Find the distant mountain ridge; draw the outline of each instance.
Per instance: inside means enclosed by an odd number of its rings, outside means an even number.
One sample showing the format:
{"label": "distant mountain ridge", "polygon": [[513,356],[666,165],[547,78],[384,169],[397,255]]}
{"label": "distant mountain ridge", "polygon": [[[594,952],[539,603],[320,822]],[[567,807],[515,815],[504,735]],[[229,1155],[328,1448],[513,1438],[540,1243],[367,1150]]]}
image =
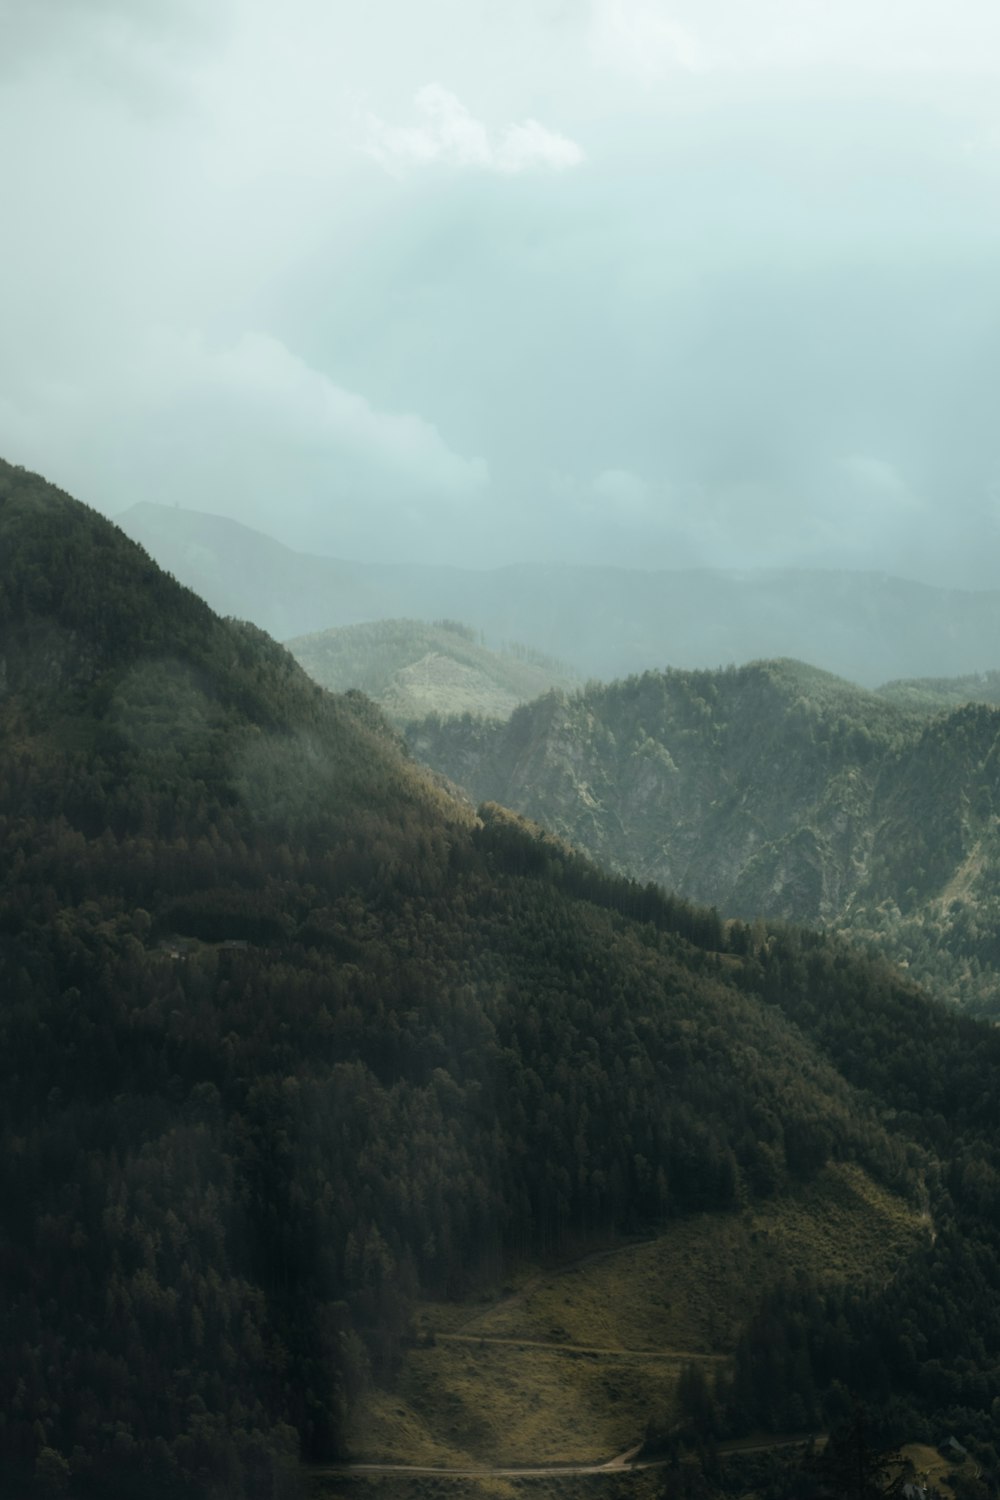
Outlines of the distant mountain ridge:
{"label": "distant mountain ridge", "polygon": [[902,707],[929,713],[956,708],[971,702],[986,703],[1000,706],[1000,669],[953,678],[922,678],[889,682],[879,689],[880,696]]}
{"label": "distant mountain ridge", "polygon": [[525,640],[568,664],[582,677],[610,679],[665,665],[693,669],[790,655],[870,687],[891,679],[957,676],[1000,668],[1000,591],[970,592],[942,589],[874,573],[806,572],[792,570],[659,572],[588,566],[526,564],[479,571],[448,567],[369,564],[302,555],[239,523],[179,508],[139,504],[115,519],[165,567],[222,613],[250,619],[280,639],[385,618],[459,619],[484,632],[489,641]]}
{"label": "distant mountain ridge", "polygon": [[[0,1468],[5,1494],[134,1500],[288,1500],[339,1480],[300,1470],[357,1452],[354,1422],[373,1403],[372,1449],[409,1455],[421,1435],[397,1393],[426,1402],[425,1353],[446,1382],[436,1425],[462,1467],[488,1454],[491,1385],[438,1321],[503,1290],[511,1273],[652,1232],[662,1238],[710,1317],[698,1320],[713,1360],[712,1387],[676,1373],[634,1385],[608,1328],[600,1385],[591,1380],[592,1333],[560,1296],[541,1324],[522,1302],[515,1337],[533,1334],[534,1360],[574,1365],[574,1424],[632,1409],[637,1442],[659,1407],[668,1435],[682,1422],[691,1437],[836,1428],[854,1394],[904,1431],[952,1430],[990,1475],[1000,1344],[1000,1031],[934,1003],[908,980],[830,937],[777,924],[743,925],[600,870],[567,845],[496,805],[474,813],[418,768],[363,694],[328,695],[255,626],[219,618],[116,528],[36,476],[0,462],[0,1336]],[[815,739],[828,766],[864,744],[843,687],[791,668],[749,691],[772,711],[795,689],[805,701],[792,751]],[[747,720],[710,704],[705,673],[677,695],[677,755],[694,765],[713,723],[721,745]],[[673,1351],[687,1350],[669,1274],[642,1275],[633,1285],[633,1319]],[[682,1233],[694,1218],[731,1227],[730,1313],[718,1320],[715,1276]],[[775,1256],[755,1204],[773,1227],[818,1187],[829,1203],[801,1253],[802,1215]],[[531,1423],[551,1421],[515,1375],[502,1381]],[[879,1255],[857,1260],[873,1219],[860,1200],[882,1204]],[[637,719],[654,731],[655,690]]]}
{"label": "distant mountain ridge", "polygon": [[924,700],[918,710],[793,661],[771,661],[718,671],[649,673],[568,696],[553,693],[516,711],[507,725],[429,719],[407,731],[416,755],[482,800],[499,800],[543,824],[611,867],[748,920],[759,915],[832,926],[872,940],[887,954],[951,996],[995,1015],[1000,1008],[1000,708],[974,701],[938,714]]}
{"label": "distant mountain ridge", "polygon": [[454,621],[386,620],[364,625],[338,628],[289,640],[286,647],[314,680],[334,693],[357,689],[370,695],[390,718],[400,724],[434,713],[449,716],[468,712],[482,717],[505,719],[519,705],[555,687],[568,688],[575,682],[570,668],[516,643],[498,652],[487,649],[471,628]]}
{"label": "distant mountain ridge", "polygon": [[[363,694],[329,695],[254,625],[221,619],[112,524],[34,475],[0,462],[0,1371],[0,1474],[12,1494],[174,1495],[189,1500],[297,1495],[296,1462],[343,1457],[358,1396],[391,1380],[409,1346],[415,1296],[455,1298],[485,1279],[502,1286],[507,1263],[661,1221],[686,1207],[729,1212],[812,1180],[827,1161],[850,1162],[918,1206],[923,1196],[921,1147],[908,1163],[871,1104],[805,1032],[759,995],[763,960],[704,913],[615,879],[499,807],[475,816],[417,766]],[[913,988],[844,955],[858,993],[904,1014],[939,1015]],[[817,993],[844,991],[834,948],[809,939]],[[965,1055],[962,1034],[941,1014],[950,1047]],[[806,959],[800,941],[780,937],[775,950]],[[741,1396],[738,1421],[756,1420]]]}

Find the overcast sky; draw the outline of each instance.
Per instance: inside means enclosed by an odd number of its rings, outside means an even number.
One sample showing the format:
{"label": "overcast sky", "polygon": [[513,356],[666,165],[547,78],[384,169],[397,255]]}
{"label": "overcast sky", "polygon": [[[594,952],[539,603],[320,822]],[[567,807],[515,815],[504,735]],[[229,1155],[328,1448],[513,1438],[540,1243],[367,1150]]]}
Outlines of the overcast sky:
{"label": "overcast sky", "polygon": [[342,556],[487,564],[530,558],[653,566],[852,565],[975,587],[997,585],[1000,500],[1000,7],[988,0],[346,0],[0,0],[0,450],[112,515],[142,498],[229,514],[298,546]]}

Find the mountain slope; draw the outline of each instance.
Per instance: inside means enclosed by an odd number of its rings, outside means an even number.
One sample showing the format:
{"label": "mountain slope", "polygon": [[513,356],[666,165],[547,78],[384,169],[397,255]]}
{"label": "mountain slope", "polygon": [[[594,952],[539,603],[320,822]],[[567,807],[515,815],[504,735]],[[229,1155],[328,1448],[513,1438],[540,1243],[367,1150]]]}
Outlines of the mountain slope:
{"label": "mountain slope", "polygon": [[880,696],[901,706],[930,714],[976,702],[1000,706],[1000,671],[993,670],[955,678],[924,678],[886,683],[879,690]]}
{"label": "mountain slope", "polygon": [[[871,1399],[889,1387],[912,1423],[960,1403],[962,1435],[984,1427],[1000,1357],[1000,1251],[995,1228],[998,1036],[937,1007],[892,975],[811,934],[723,927],[713,915],[611,877],[498,808],[475,820],[402,757],[397,741],[364,698],[331,698],[259,631],[218,619],[111,526],[34,476],[0,463],[0,1146],[0,1473],[12,1494],[286,1496],[297,1490],[297,1460],[343,1455],[350,1414],[373,1383],[391,1384],[406,1347],[415,1297],[449,1298],[501,1281],[512,1262],[666,1222],[695,1209],[735,1213],[814,1180],[828,1162],[846,1162],[934,1213],[939,1237],[884,1283],[852,1288],[836,1318],[842,1349],[864,1348],[863,1388]],[[827,1357],[821,1299],[813,1308],[817,1411],[843,1377]],[[774,1358],[758,1385],[778,1414],[801,1370]],[[920,1355],[899,1365],[893,1340],[906,1319],[923,1327]],[[730,1427],[758,1419],[736,1386],[720,1395]],[[759,1289],[747,1286],[748,1339]],[[736,1370],[758,1359],[748,1342]]]}
{"label": "mountain slope", "polygon": [[402,617],[463,620],[493,641],[526,640],[569,665],[582,677],[609,679],[665,665],[697,669],[762,657],[795,655],[871,688],[887,679],[989,672],[1000,662],[1000,593],[943,590],[878,574],[783,570],[737,571],[645,571],[593,566],[520,565],[480,571],[441,567],[368,564],[304,556],[234,522],[181,509],[140,504],[118,517],[119,523],[165,567],[223,612],[250,619],[281,638],[372,620]]}
{"label": "mountain slope", "polygon": [[748,919],[761,914],[830,925],[868,937],[954,996],[987,1011],[1000,1008],[1000,956],[993,937],[1000,914],[1000,796],[996,777],[1000,711],[974,703],[934,718],[795,662],[767,662],[719,672],[649,674],[571,696],[553,694],[517,711],[507,726],[431,720],[408,731],[416,754],[482,800],[500,800],[551,828],[611,867]]}
{"label": "mountain slope", "polygon": [[553,687],[571,687],[574,678],[569,669],[525,647],[512,644],[499,653],[486,649],[470,628],[446,619],[432,624],[411,620],[386,620],[367,625],[338,628],[289,640],[286,647],[313,679],[334,693],[356,688],[373,698],[389,717],[400,724],[433,713],[449,716],[466,712],[489,718],[506,718],[519,703],[528,701]]}

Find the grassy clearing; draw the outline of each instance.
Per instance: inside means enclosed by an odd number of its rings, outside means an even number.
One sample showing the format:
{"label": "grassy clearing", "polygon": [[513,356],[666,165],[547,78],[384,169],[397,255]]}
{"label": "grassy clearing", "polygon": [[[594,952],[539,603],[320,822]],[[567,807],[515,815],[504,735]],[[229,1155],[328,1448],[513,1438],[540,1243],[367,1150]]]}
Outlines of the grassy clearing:
{"label": "grassy clearing", "polygon": [[752,1309],[747,1301],[795,1267],[832,1280],[865,1281],[887,1277],[924,1231],[917,1214],[852,1166],[836,1165],[796,1193],[742,1214],[693,1216],[672,1226],[654,1241],[595,1256],[573,1267],[527,1279],[521,1289],[490,1307],[469,1306],[445,1319],[437,1307],[424,1310],[425,1327],[438,1317],[438,1329],[472,1335],[600,1346],[612,1349],[728,1353]]}
{"label": "grassy clearing", "polygon": [[438,1421],[428,1424],[421,1412],[409,1404],[403,1391],[389,1392],[375,1390],[371,1392],[364,1405],[355,1412],[349,1439],[352,1453],[356,1458],[432,1466],[460,1466],[469,1461],[469,1454],[460,1447],[443,1440]]}
{"label": "grassy clearing", "polygon": [[936,1448],[928,1445],[914,1443],[905,1445],[901,1449],[903,1456],[912,1462],[919,1482],[938,1489],[946,1500],[952,1500],[953,1490],[947,1479],[948,1475],[959,1472],[972,1477],[975,1472],[975,1466],[970,1460],[958,1466],[953,1460],[943,1457]]}
{"label": "grassy clearing", "polygon": [[435,1345],[409,1350],[395,1392],[375,1394],[358,1415],[352,1448],[357,1459],[403,1463],[490,1464],[602,1462],[639,1440],[650,1417],[669,1420],[679,1371],[690,1357],[723,1363],[762,1292],[796,1268],[823,1280],[884,1281],[927,1231],[916,1212],[870,1181],[856,1166],[833,1165],[795,1193],[740,1214],[693,1216],[670,1226],[656,1239],[596,1253],[560,1270],[523,1269],[498,1301],[424,1306],[417,1323],[437,1333]]}
{"label": "grassy clearing", "polygon": [[[486,1465],[604,1462],[638,1440],[649,1412],[668,1413],[681,1365],[673,1359],[611,1359],[514,1344],[440,1344],[436,1348],[412,1350],[396,1392],[396,1410],[405,1414],[395,1431],[380,1421],[357,1444],[355,1457],[405,1462],[461,1462],[455,1458],[430,1458],[431,1445]],[[414,1431],[434,1438],[411,1447]]]}

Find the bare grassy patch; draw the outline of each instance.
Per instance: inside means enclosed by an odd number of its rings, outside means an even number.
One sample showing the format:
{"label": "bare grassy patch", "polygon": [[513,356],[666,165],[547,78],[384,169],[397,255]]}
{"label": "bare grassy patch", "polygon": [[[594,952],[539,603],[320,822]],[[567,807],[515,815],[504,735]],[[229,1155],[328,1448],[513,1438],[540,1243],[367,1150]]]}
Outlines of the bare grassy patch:
{"label": "bare grassy patch", "polygon": [[728,1353],[753,1309],[753,1299],[795,1267],[823,1279],[865,1281],[887,1277],[925,1230],[916,1212],[850,1165],[832,1165],[799,1191],[744,1213],[696,1215],[670,1226],[655,1240],[592,1257],[561,1271],[534,1276],[522,1289],[486,1309],[467,1307],[465,1321],[451,1325],[463,1333],[634,1350],[651,1349],[689,1354]]}
{"label": "bare grassy patch", "polygon": [[[373,1460],[491,1464],[565,1464],[601,1462],[626,1449],[641,1436],[649,1412],[668,1412],[681,1365],[670,1359],[605,1359],[599,1356],[551,1350],[529,1345],[442,1343],[434,1348],[412,1350],[394,1399],[399,1424],[394,1432],[380,1421],[356,1444],[356,1456]],[[420,1458],[405,1456],[413,1433],[435,1435],[419,1443]],[[431,1447],[460,1457],[449,1460],[429,1458]]]}
{"label": "bare grassy patch", "polygon": [[855,1166],[832,1165],[796,1192],[741,1213],[696,1215],[669,1226],[656,1239],[590,1255],[556,1272],[525,1268],[494,1303],[425,1304],[418,1323],[437,1332],[434,1345],[409,1350],[395,1394],[374,1396],[355,1426],[356,1456],[405,1463],[529,1464],[602,1462],[640,1439],[650,1418],[669,1421],[679,1371],[690,1358],[704,1359],[711,1369],[724,1363],[763,1292],[797,1268],[821,1280],[862,1282],[885,1280],[928,1231],[916,1211],[880,1187]]}
{"label": "bare grassy patch", "polygon": [[939,1490],[946,1500],[952,1500],[954,1491],[946,1478],[957,1470],[972,1475],[975,1467],[970,1461],[958,1466],[953,1460],[942,1457],[936,1448],[926,1444],[912,1443],[903,1446],[900,1450],[904,1457],[912,1462],[917,1482]]}

